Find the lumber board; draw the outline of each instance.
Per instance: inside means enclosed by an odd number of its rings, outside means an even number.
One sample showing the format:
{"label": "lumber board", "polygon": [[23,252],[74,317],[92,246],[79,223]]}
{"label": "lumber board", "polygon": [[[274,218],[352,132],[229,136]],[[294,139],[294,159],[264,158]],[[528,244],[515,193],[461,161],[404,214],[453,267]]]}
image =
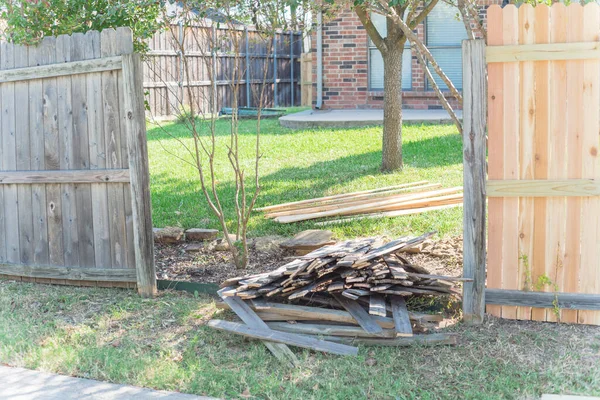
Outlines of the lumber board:
{"label": "lumber board", "polygon": [[381,334],[374,335],[357,326],[332,325],[326,324],[296,323],[282,322],[270,322],[266,324],[272,329],[278,331],[301,334],[336,336],[373,338],[374,337],[396,338],[396,331],[392,329],[384,329]]}
{"label": "lumber board", "polygon": [[486,289],[485,296],[486,300],[486,304],[505,305],[509,305],[525,307],[550,308],[554,308],[555,301],[558,301],[558,308],[568,310],[600,310],[600,295],[583,293],[564,293],[538,292],[514,290],[492,289]]}
{"label": "lumber board", "polygon": [[488,180],[486,190],[487,197],[563,197],[570,196],[579,197],[600,196],[600,182],[593,179],[539,179],[535,180]]}
{"label": "lumber board", "polygon": [[409,337],[398,337],[393,339],[377,338],[352,338],[332,336],[324,336],[323,339],[330,342],[334,342],[352,344],[358,344],[375,346],[398,347],[405,347],[417,345],[429,345],[433,346],[438,345],[454,345],[458,344],[458,336],[454,334],[437,333],[435,334],[414,335]]}
{"label": "lumber board", "polygon": [[463,207],[463,202],[461,201],[454,204],[450,204],[438,206],[433,206],[416,208],[405,210],[383,212],[379,212],[371,214],[360,215],[352,217],[318,222],[315,223],[316,226],[325,226],[335,224],[340,224],[348,222],[366,219],[389,218],[401,216],[414,215],[427,212],[447,209],[459,207]]}
{"label": "lumber board", "polygon": [[128,183],[130,179],[128,169],[107,169],[103,170],[52,170],[30,171],[0,171],[0,185],[25,184],[64,184],[71,183],[76,184],[91,183]]}
{"label": "lumber board", "polygon": [[387,315],[386,304],[385,297],[380,294],[371,294],[369,300],[369,314],[377,316],[386,317]]}
{"label": "lumber board", "polygon": [[122,57],[117,56],[115,57],[110,57],[87,60],[67,62],[63,63],[20,68],[16,68],[0,70],[0,84],[12,82],[42,79],[91,73],[122,69]]}
{"label": "lumber board", "polygon": [[569,60],[593,60],[600,59],[600,42],[594,41],[589,42],[569,43],[553,43],[489,46],[486,49],[486,59],[487,63],[498,63],[509,62],[532,61]]}
{"label": "lumber board", "polygon": [[465,321],[478,324],[483,321],[484,307],[485,270],[486,256],[485,252],[486,244],[486,203],[485,192],[486,166],[486,135],[487,81],[485,59],[485,42],[481,40],[468,40],[463,42],[462,52],[463,66],[463,165],[463,183],[465,190],[463,196],[463,214],[464,236],[463,242],[464,276],[474,280],[464,284],[463,309]]}
{"label": "lumber board", "polygon": [[13,275],[18,275],[33,278],[58,279],[68,280],[91,281],[103,281],[136,282],[136,274],[134,269],[89,268],[66,267],[31,265],[27,265],[0,263],[0,274]]}
{"label": "lumber board", "polygon": [[369,333],[374,334],[380,334],[384,331],[377,323],[360,304],[352,300],[350,300],[340,295],[334,293],[332,296],[347,310],[363,329]]}
{"label": "lumber board", "polygon": [[402,296],[391,296],[391,302],[392,314],[396,331],[399,336],[411,336],[413,332],[405,300]]}
{"label": "lumber board", "polygon": [[405,188],[409,187],[422,185],[430,183],[427,181],[419,181],[410,183],[369,190],[341,194],[310,199],[292,202],[269,206],[257,208],[256,207],[255,211],[271,211],[275,209],[289,207],[306,204],[310,204],[324,201],[328,200],[344,198],[359,195]]}
{"label": "lumber board", "polygon": [[[270,329],[267,325],[243,300],[238,297],[231,297],[221,296],[222,292],[232,288],[224,288],[217,292],[223,300],[238,316],[245,324],[252,328],[265,329]],[[298,365],[298,359],[285,344],[264,341],[265,346],[271,351],[272,354],[282,362],[287,364],[293,367]]]}
{"label": "lumber board", "polygon": [[356,356],[358,353],[358,349],[352,346],[324,341],[316,338],[281,332],[268,329],[263,329],[251,328],[246,325],[238,323],[219,320],[212,320],[208,322],[208,326],[214,329],[225,331],[238,334],[247,337],[291,345],[318,351],[347,356]]}

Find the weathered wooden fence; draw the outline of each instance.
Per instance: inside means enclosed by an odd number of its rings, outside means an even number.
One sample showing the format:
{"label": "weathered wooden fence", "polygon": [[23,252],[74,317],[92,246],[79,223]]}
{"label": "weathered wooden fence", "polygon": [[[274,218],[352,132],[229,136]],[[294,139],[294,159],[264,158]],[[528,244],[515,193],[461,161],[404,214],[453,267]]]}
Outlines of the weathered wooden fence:
{"label": "weathered wooden fence", "polygon": [[[268,37],[252,29],[235,30],[226,26],[205,25],[193,26],[172,25],[169,29],[156,33],[148,42],[150,50],[144,66],[144,87],[148,94],[148,103],[152,117],[159,118],[174,117],[178,112],[178,107],[189,105],[191,100],[199,112],[208,113],[219,112],[221,107],[233,107],[233,84],[239,75],[238,96],[240,107],[259,107],[260,91],[264,88],[264,96],[263,107],[285,107],[301,105],[301,69],[300,59],[302,54],[303,38],[301,32],[282,32]],[[231,35],[242,33],[236,46],[232,46]],[[212,106],[213,88],[216,93],[216,106]],[[191,86],[193,95],[189,96],[187,91]],[[234,71],[236,65],[242,72]],[[185,56],[187,64],[182,60]]]}
{"label": "weathered wooden fence", "polygon": [[[483,43],[464,43],[465,77],[470,83],[465,86],[465,119],[471,122],[465,132],[465,273],[474,278],[474,283],[465,286],[465,315],[471,320],[480,320],[485,302],[489,313],[503,318],[593,324],[600,325],[600,255],[600,161],[598,155],[600,144],[600,8],[595,2],[584,6],[573,4],[567,7],[557,2],[552,6],[491,6],[488,10],[488,46],[484,54],[488,67],[488,181],[484,192],[485,162],[485,110],[466,100],[475,98],[485,104]],[[487,288],[483,297],[485,267],[485,194],[488,198]],[[472,85],[473,75],[484,81],[482,86]],[[475,208],[467,201],[467,197],[477,199]]]}
{"label": "weathered wooden fence", "polygon": [[38,282],[89,285],[127,286],[136,285],[143,295],[153,295],[156,285],[155,279],[141,63],[139,55],[133,53],[132,34],[129,28],[45,38],[38,46],[19,46],[8,43],[0,43],[0,274]]}

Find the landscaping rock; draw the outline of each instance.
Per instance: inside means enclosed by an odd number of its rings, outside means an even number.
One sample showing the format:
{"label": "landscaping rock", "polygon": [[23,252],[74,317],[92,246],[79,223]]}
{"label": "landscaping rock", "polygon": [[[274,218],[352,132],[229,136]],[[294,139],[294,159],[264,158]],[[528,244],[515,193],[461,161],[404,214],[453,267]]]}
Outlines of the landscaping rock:
{"label": "landscaping rock", "polygon": [[299,233],[291,239],[281,243],[281,247],[295,251],[297,255],[304,255],[309,253],[326,245],[330,245],[336,243],[332,239],[333,233],[328,230],[307,230]]}
{"label": "landscaping rock", "polygon": [[286,238],[279,236],[267,236],[263,237],[252,239],[252,244],[255,250],[258,252],[271,254],[278,253],[281,251],[280,245],[286,240]]}
{"label": "landscaping rock", "polygon": [[203,250],[205,247],[203,244],[199,243],[191,243],[187,245],[186,244],[184,251],[187,253],[197,253],[203,251]]}
{"label": "landscaping rock", "polygon": [[[227,251],[230,249],[227,241],[225,238],[221,238],[211,243],[211,244],[209,248],[215,251]],[[229,234],[229,237],[232,242],[236,242],[236,235],[234,234]]]}
{"label": "landscaping rock", "polygon": [[154,238],[155,242],[165,244],[176,244],[182,242],[184,238],[184,230],[180,228],[176,227],[167,227],[160,229],[154,229]]}
{"label": "landscaping rock", "polygon": [[185,231],[186,241],[211,241],[217,239],[220,230],[213,229],[209,229],[193,228]]}

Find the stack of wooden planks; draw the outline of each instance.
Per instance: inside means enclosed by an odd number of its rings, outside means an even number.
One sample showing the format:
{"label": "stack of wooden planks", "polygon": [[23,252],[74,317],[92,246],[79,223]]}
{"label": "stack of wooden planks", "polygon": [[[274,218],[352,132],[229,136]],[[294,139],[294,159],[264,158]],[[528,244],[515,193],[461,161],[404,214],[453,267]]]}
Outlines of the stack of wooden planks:
{"label": "stack of wooden planks", "polygon": [[351,218],[324,222],[320,224],[326,224],[342,222],[353,219],[388,217],[415,214],[429,211],[462,206],[462,187],[457,187],[442,189],[440,184],[432,184],[426,181],[417,182],[370,190],[311,199],[259,208],[256,210],[265,212],[265,217],[280,223],[291,223],[322,218],[346,216]]}
{"label": "stack of wooden planks", "polygon": [[[359,239],[326,246],[298,258],[271,272],[229,279],[224,282],[219,294],[224,301],[219,307],[232,309],[245,324],[215,320],[208,323],[211,327],[265,340],[271,345],[276,342],[340,354],[356,355],[356,348],[348,345],[355,343],[396,346],[408,345],[414,343],[455,344],[456,337],[445,334],[416,335],[414,331],[426,332],[442,320],[442,316],[409,312],[404,299],[411,296],[435,296],[460,295],[452,283],[466,279],[429,274],[426,269],[412,264],[398,253],[419,244],[434,233],[428,233],[416,238],[403,238],[384,244],[380,238]],[[279,358],[294,363],[287,352],[280,349],[273,352]]]}

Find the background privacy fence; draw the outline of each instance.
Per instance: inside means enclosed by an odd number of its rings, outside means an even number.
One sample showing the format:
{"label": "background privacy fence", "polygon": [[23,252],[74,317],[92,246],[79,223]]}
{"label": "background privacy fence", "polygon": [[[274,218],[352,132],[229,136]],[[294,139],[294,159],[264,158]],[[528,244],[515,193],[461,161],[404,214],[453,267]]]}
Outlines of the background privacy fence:
{"label": "background privacy fence", "polygon": [[141,294],[152,295],[156,286],[155,279],[141,63],[138,55],[133,53],[132,34],[129,28],[45,38],[38,46],[19,46],[8,43],[0,43],[0,274],[25,280],[49,283],[113,286],[137,286]]}
{"label": "background privacy fence", "polygon": [[[578,323],[600,325],[600,161],[597,154],[600,144],[600,7],[595,3],[584,5],[555,3],[552,7],[523,5],[519,8],[491,6],[488,10],[488,48],[480,41],[465,41],[463,48],[465,91],[464,161],[465,165],[465,221],[464,234],[465,275],[475,280],[465,286],[464,311],[466,320],[481,321],[485,304],[489,313],[503,318]],[[487,290],[485,288],[485,196],[488,200]],[[488,173],[486,186],[485,170],[486,152],[485,143],[486,99],[488,106]],[[487,99],[485,73],[487,63]]]}
{"label": "background privacy fence", "polygon": [[[239,64],[243,70],[238,95],[240,107],[259,107],[261,90],[265,84],[263,107],[288,107],[301,105],[301,59],[303,48],[303,37],[301,32],[282,32],[269,36],[250,28],[235,30],[222,23],[219,27],[212,25],[185,26],[181,25],[172,25],[168,30],[157,32],[148,42],[150,50],[144,65],[144,88],[148,94],[147,100],[152,117],[161,119],[176,116],[183,99],[184,105],[189,105],[190,97],[187,93],[187,88],[192,87],[194,92],[192,100],[196,109],[203,113],[219,112],[222,107],[233,107],[234,57],[240,57]],[[231,47],[231,34],[241,32],[241,41],[237,49]],[[216,110],[213,110],[211,99],[213,86],[216,90]],[[185,73],[182,56],[187,58],[189,74]],[[215,73],[215,80],[211,79],[213,69]]]}

